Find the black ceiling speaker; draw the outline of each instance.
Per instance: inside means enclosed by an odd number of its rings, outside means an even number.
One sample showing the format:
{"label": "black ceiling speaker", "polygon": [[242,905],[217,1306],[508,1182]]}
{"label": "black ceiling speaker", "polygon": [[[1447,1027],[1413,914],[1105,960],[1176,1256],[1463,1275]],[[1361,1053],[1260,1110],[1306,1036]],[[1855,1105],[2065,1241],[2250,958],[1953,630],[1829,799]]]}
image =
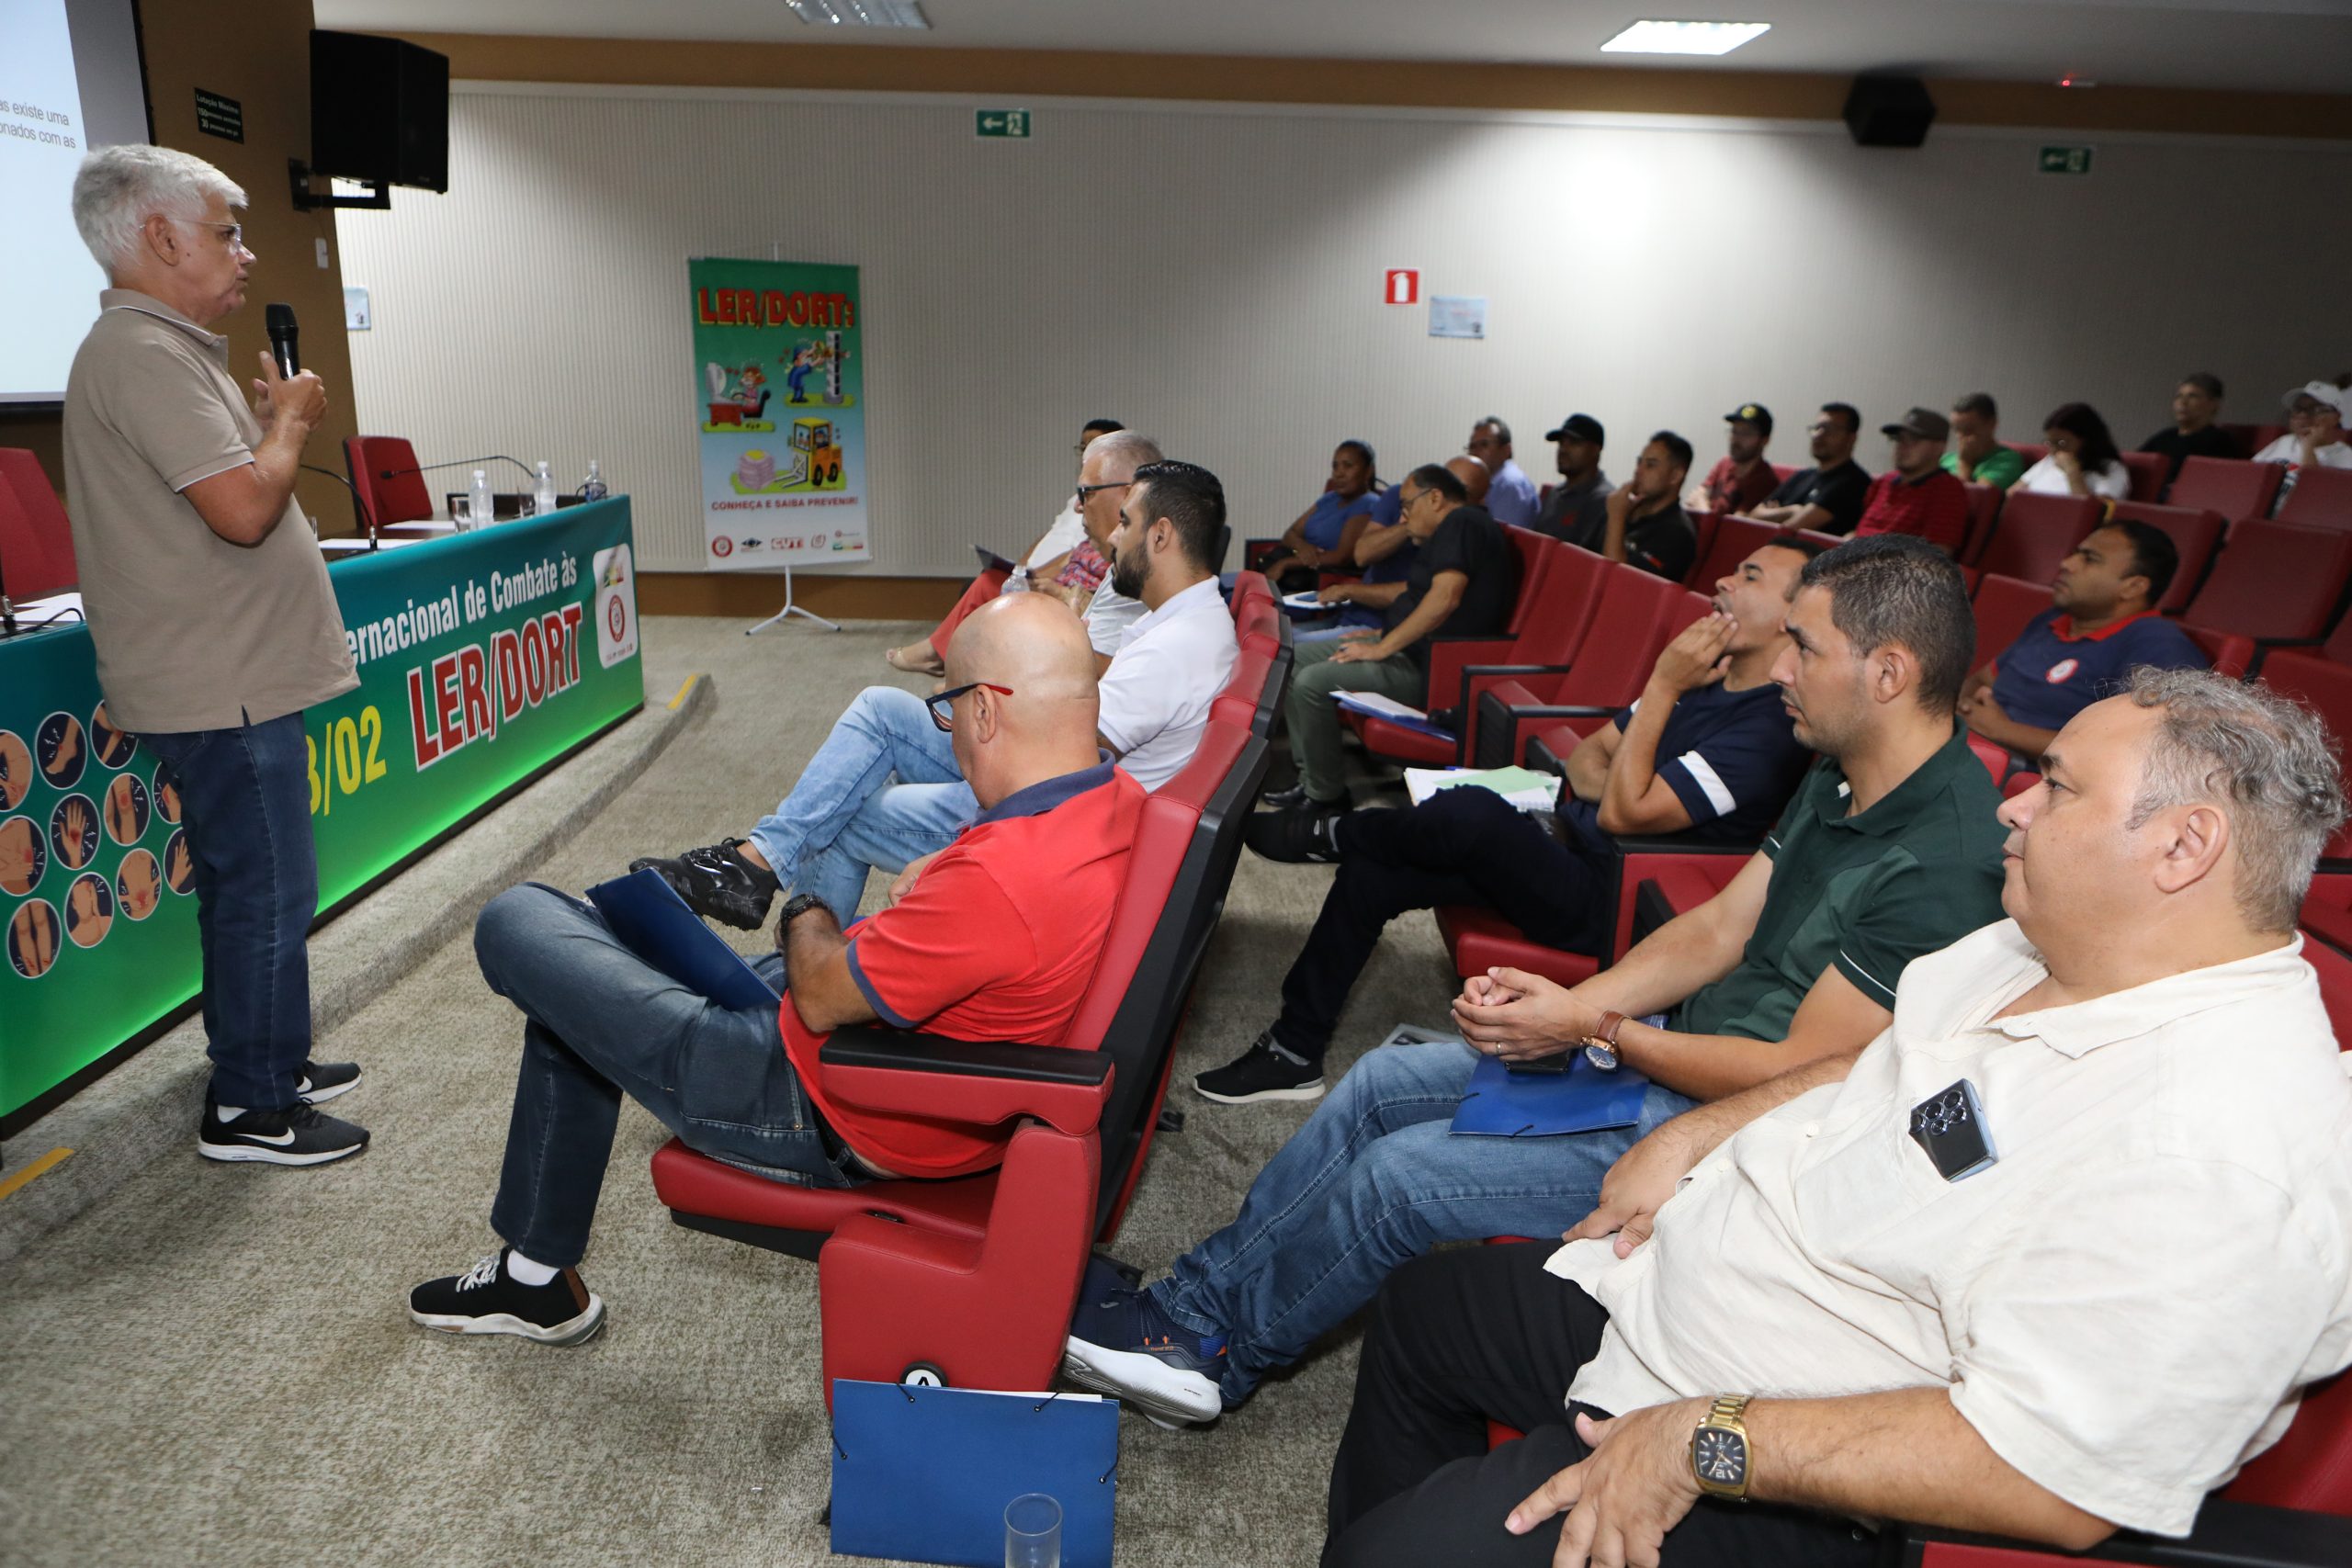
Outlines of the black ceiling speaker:
{"label": "black ceiling speaker", "polygon": [[1917,148],[1923,144],[1937,109],[1919,78],[1905,76],[1857,76],[1842,112],[1856,144],[1868,147]]}
{"label": "black ceiling speaker", "polygon": [[447,186],[448,64],[447,57],[397,39],[315,30],[311,33],[312,173],[446,192]]}

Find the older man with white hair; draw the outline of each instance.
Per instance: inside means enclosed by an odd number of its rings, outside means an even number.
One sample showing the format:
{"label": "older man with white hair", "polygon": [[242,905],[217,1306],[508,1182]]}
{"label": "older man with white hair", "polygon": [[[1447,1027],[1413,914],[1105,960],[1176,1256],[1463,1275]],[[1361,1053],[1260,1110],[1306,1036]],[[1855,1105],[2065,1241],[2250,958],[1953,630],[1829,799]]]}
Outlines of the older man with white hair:
{"label": "older man with white hair", "polygon": [[164,148],[129,143],[91,152],[78,171],[72,198],[77,229],[111,282],[71,369],[62,419],[71,518],[84,599],[109,715],[157,754],[160,779],[177,788],[194,867],[211,1077],[199,1126],[198,1153],[215,1160],[314,1166],[363,1151],[368,1134],[313,1108],[357,1084],[357,1066],[312,1062],[305,936],[318,896],[302,711],[358,684],[317,542],[292,498],[300,455],[328,406],[315,374],[283,378],[265,353],[250,408],[228,369],[227,340],[209,329],[242,306],[254,254],[243,244],[243,189],[206,161]]}

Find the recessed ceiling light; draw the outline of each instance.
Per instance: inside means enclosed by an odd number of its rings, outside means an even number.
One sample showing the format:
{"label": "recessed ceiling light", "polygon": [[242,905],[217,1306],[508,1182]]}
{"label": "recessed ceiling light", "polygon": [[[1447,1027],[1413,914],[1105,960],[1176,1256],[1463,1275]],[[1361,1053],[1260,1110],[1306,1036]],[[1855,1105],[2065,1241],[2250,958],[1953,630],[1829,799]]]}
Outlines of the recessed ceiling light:
{"label": "recessed ceiling light", "polygon": [[1667,20],[1639,20],[1601,45],[1602,51],[1681,55],[1719,56],[1736,49],[1770,30],[1770,23]]}
{"label": "recessed ceiling light", "polygon": [[930,26],[918,0],[785,0],[785,4],[804,24],[927,29]]}

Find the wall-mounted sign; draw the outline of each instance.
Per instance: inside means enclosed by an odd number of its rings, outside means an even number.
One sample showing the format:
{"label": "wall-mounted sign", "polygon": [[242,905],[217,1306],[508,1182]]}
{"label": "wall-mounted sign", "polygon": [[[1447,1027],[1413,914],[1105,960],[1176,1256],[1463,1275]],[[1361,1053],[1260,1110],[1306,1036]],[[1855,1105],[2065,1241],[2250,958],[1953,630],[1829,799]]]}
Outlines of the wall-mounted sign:
{"label": "wall-mounted sign", "polygon": [[2047,175],[2087,175],[2091,169],[2094,148],[2087,146],[2071,146],[2053,145],[2041,147],[2038,166],[2040,173]]}
{"label": "wall-mounted sign", "polygon": [[347,286],[343,290],[347,330],[356,332],[369,331],[372,325],[369,293],[366,286]]}
{"label": "wall-mounted sign", "polygon": [[1431,296],[1430,302],[1429,336],[1483,340],[1487,320],[1487,300],[1482,297],[1453,297]]}
{"label": "wall-mounted sign", "polygon": [[1389,269],[1385,273],[1384,298],[1385,303],[1392,306],[1418,304],[1419,298],[1419,275],[1418,269]]}
{"label": "wall-mounted sign", "polygon": [[1031,115],[1026,109],[979,109],[976,111],[976,136],[979,138],[1029,139],[1031,131]]}
{"label": "wall-mounted sign", "polygon": [[197,88],[194,93],[198,129],[201,133],[240,142],[244,141],[242,101]]}

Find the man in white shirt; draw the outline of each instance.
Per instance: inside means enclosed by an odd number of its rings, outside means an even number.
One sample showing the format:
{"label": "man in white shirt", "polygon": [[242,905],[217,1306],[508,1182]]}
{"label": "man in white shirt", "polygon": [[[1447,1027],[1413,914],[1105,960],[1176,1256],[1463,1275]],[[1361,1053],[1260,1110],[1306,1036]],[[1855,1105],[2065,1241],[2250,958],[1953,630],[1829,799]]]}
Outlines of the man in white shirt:
{"label": "man in white shirt", "polygon": [[[1567,1242],[1431,1255],[1392,1275],[1359,1370],[1354,1409],[1333,1469],[1328,1564],[1562,1562],[1862,1565],[1877,1555],[1853,1519],[1909,1520],[2086,1549],[2119,1529],[2183,1536],[2205,1496],[2285,1431],[2301,1389],[2352,1362],[2352,1089],[2294,925],[2317,853],[2346,811],[2334,749],[2313,716],[2265,692],[2202,671],[2140,671],[2129,692],[2085,709],[2052,743],[2042,784],[2006,804],[2005,919],[1908,966],[1889,1030],[1854,1058],[1827,1058],[1666,1123],[1623,1156]],[[1488,1453],[1488,1417],[1530,1434]]]}
{"label": "man in white shirt", "polygon": [[1467,453],[1484,463],[1491,475],[1488,493],[1483,504],[1497,522],[1523,527],[1533,522],[1542,506],[1538,488],[1513,458],[1511,429],[1499,417],[1488,415],[1476,423],[1464,448]]}
{"label": "man in white shirt", "polygon": [[2256,454],[2254,460],[2285,465],[2288,469],[2279,492],[2281,501],[2292,489],[2301,468],[2316,466],[2352,469],[2352,440],[2347,440],[2346,422],[2352,419],[2352,390],[2316,379],[2285,395],[2282,400],[2289,413],[2289,430]]}
{"label": "man in white shirt", "polygon": [[[975,820],[980,808],[923,700],[901,688],[876,687],[862,693],[838,722],[787,797],[747,834],[668,858],[640,857],[630,869],[653,868],[698,914],[743,930],[757,930],[784,886],[817,895],[844,920],[859,908],[870,871],[910,872],[896,888]],[[1099,437],[1087,455],[1091,482],[1080,488],[1088,513],[1110,506],[1115,525],[1104,536],[1112,568],[1102,592],[1117,586],[1136,614],[1101,674],[1099,730],[1104,749],[1146,789],[1157,789],[1182,770],[1199,744],[1210,705],[1229,678],[1238,652],[1230,615],[1216,589],[1214,557],[1227,514],[1221,484],[1208,470],[1182,462],[1152,461],[1114,483],[1092,474],[1105,448],[1133,433]]]}

